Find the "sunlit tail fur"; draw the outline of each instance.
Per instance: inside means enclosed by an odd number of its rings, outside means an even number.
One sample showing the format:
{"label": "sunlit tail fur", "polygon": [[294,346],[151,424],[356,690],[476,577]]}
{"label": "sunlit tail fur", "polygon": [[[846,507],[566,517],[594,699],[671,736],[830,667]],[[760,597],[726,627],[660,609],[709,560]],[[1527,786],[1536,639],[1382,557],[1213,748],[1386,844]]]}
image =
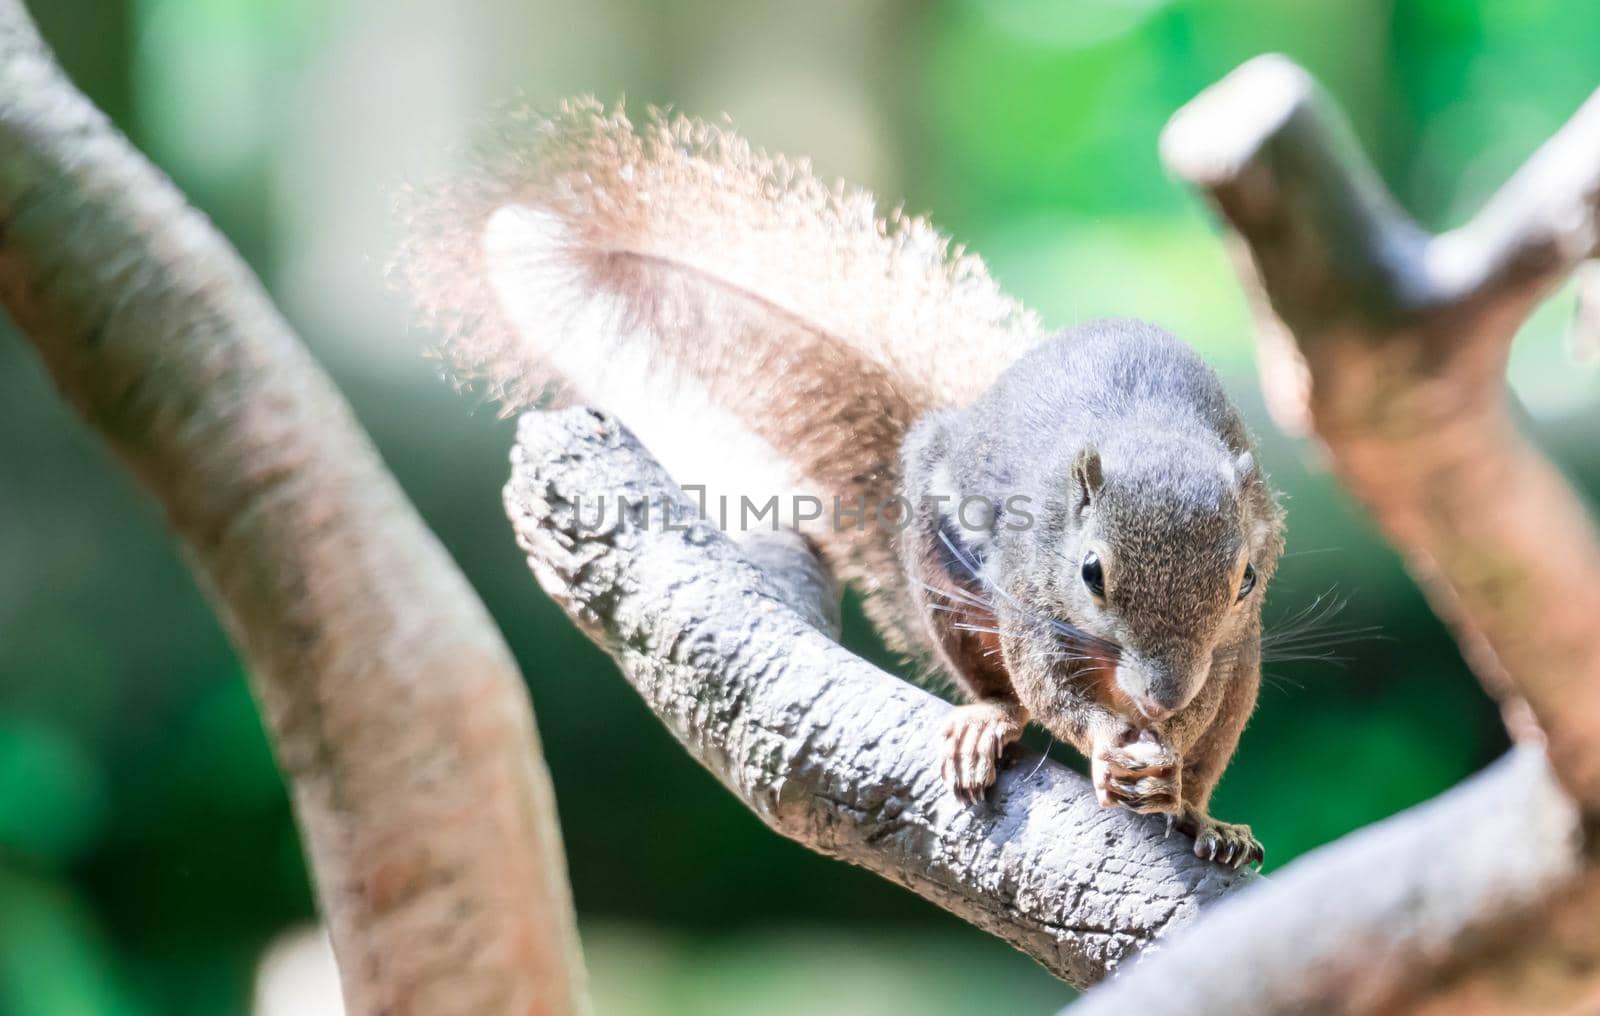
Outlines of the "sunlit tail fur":
{"label": "sunlit tail fur", "polygon": [[[807,165],[757,151],[725,127],[652,112],[640,126],[592,100],[576,100],[549,118],[521,114],[504,119],[495,150],[459,183],[409,193],[404,208],[409,234],[398,267],[429,320],[446,334],[444,356],[462,376],[480,379],[509,411],[530,406],[543,395],[597,406],[621,417],[682,484],[704,484],[713,496],[766,498],[811,493],[830,507],[811,531],[838,573],[872,593],[895,572],[888,526],[838,530],[829,523],[833,498],[878,505],[898,490],[900,439],[924,411],[969,402],[1042,333],[1037,318],[1000,291],[977,258],[963,253],[923,220],[894,212],[880,218],[870,193],[818,181]],[[881,602],[875,614],[895,643],[900,620]]]}

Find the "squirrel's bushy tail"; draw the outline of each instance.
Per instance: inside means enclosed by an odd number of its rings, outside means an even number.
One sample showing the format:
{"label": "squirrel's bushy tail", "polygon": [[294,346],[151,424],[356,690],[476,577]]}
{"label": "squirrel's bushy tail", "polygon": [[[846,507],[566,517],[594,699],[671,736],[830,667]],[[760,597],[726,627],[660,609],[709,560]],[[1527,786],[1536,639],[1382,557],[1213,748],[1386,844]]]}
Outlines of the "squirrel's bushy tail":
{"label": "squirrel's bushy tail", "polygon": [[[622,418],[683,485],[704,484],[712,494],[764,501],[797,493],[877,504],[897,492],[899,442],[916,418],[929,409],[969,402],[1041,334],[1037,319],[999,289],[978,259],[956,249],[924,220],[893,213],[880,219],[870,193],[820,182],[805,164],[762,153],[724,127],[653,112],[636,128],[621,111],[579,99],[548,118],[523,114],[504,119],[495,151],[460,183],[411,193],[404,212],[409,233],[398,267],[425,313],[447,335],[444,356],[463,376],[482,379],[507,409],[527,407],[544,394],[597,406]],[[826,511],[815,535],[840,574],[870,586],[893,570],[884,526],[836,532]]]}

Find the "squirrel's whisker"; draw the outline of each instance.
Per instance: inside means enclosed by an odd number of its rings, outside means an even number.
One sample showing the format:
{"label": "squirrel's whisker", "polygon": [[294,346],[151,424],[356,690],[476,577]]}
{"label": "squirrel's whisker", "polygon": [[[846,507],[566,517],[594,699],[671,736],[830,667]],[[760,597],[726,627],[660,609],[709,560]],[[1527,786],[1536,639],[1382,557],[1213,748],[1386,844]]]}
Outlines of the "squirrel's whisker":
{"label": "squirrel's whisker", "polygon": [[[964,605],[968,608],[976,608],[992,613],[992,606],[985,600],[965,590],[939,587],[923,582],[918,582],[920,586],[927,591],[948,600],[953,600]],[[961,612],[955,608],[945,605],[930,605],[937,609],[953,613]]]}
{"label": "squirrel's whisker", "polygon": [[[1213,564],[1248,546],[1251,568],[1271,569],[1282,549],[1282,513],[1219,377],[1192,348],[1156,325],[1110,318],[1049,335],[1038,317],[1002,292],[979,261],[920,218],[875,215],[872,195],[816,179],[806,165],[763,153],[724,128],[661,113],[637,127],[620,111],[578,99],[551,117],[517,116],[474,180],[417,193],[399,266],[428,316],[451,332],[447,358],[520,410],[550,395],[618,414],[663,461],[699,462],[733,493],[748,494],[803,476],[808,495],[905,501],[912,528],[818,526],[814,535],[836,578],[865,592],[873,621],[895,650],[932,655],[969,697],[1018,708],[1093,758],[1112,719],[1131,720],[1089,686],[1130,652],[1077,626],[1168,635],[1168,655],[1201,651],[1201,628],[1173,618],[1225,617],[1229,643],[1258,643],[1260,596],[1236,612],[1207,594],[1173,604],[1215,577]],[[1183,789],[1200,802],[1225,767],[1255,697],[1254,684],[1211,714],[1185,717],[1224,736],[1167,744],[1196,774]],[[1002,490],[1050,507],[1049,525],[994,528],[968,541],[959,506]],[[1325,650],[1334,602],[1322,597],[1287,621],[1275,649],[1300,654]],[[1171,666],[1172,687],[1138,688],[1143,706],[1193,701],[1202,670]],[[982,662],[991,646],[964,634],[1005,635],[1004,666]],[[1139,595],[1104,597],[1119,584]]]}
{"label": "squirrel's whisker", "polygon": [[1051,744],[1047,743],[1044,751],[1041,755],[1040,761],[1036,765],[1027,778],[1029,780],[1033,779],[1040,771],[1045,763],[1049,758],[1049,752]]}
{"label": "squirrel's whisker", "polygon": [[956,630],[960,630],[978,633],[998,635],[1002,633],[997,627],[957,622],[953,626]]}
{"label": "squirrel's whisker", "polygon": [[1338,663],[1348,662],[1348,658],[1332,651],[1357,642],[1387,640],[1380,626],[1371,624],[1338,626],[1329,624],[1348,604],[1348,599],[1337,595],[1336,588],[1330,588],[1299,609],[1291,613],[1264,633],[1261,642],[1262,661],[1270,663],[1299,662]]}

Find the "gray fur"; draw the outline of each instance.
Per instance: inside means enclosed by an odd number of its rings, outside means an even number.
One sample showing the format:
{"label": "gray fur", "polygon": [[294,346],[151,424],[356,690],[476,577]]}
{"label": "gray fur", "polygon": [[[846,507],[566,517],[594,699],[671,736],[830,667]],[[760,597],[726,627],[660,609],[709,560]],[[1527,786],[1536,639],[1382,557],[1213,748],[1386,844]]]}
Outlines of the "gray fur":
{"label": "gray fur", "polygon": [[[1210,793],[1234,749],[1259,687],[1260,603],[1282,551],[1282,514],[1254,459],[1248,434],[1214,372],[1189,347],[1154,325],[1109,319],[1062,332],[1020,358],[972,405],[923,417],[905,441],[904,468],[907,497],[920,508],[899,549],[917,607],[945,664],[970,696],[981,701],[1017,702],[1051,733],[1112,767],[1146,775],[1176,770],[1153,783],[1133,782],[1111,797],[1138,810],[1167,811],[1203,824]],[[1103,562],[1105,600],[1090,594],[1080,570],[1091,550]],[[961,518],[958,500],[929,504],[941,492],[1003,506],[986,527],[974,500]],[[993,627],[1004,666],[976,652],[972,628]],[[1123,764],[1117,753],[1141,743],[1168,765]],[[1255,587],[1240,599],[1237,594],[1245,561],[1255,569]],[[1062,621],[1090,637],[1075,643],[1052,624]]]}

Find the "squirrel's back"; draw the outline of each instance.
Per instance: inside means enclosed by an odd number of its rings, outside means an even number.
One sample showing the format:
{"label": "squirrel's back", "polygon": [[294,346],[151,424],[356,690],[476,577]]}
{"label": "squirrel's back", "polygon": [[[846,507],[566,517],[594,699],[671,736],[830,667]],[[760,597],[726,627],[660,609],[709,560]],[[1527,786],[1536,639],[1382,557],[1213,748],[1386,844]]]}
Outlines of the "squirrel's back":
{"label": "squirrel's back", "polygon": [[1054,496],[1060,457],[1087,447],[1124,463],[1141,462],[1176,484],[1190,464],[1231,458],[1250,451],[1250,436],[1214,370],[1191,347],[1155,324],[1133,319],[1103,319],[1057,332],[1022,355],[966,410],[947,416],[953,479],[963,493],[982,495],[996,504],[1019,492],[1044,503]]}
{"label": "squirrel's back", "polygon": [[986,428],[1036,435],[1071,430],[1078,439],[1096,443],[1132,428],[1151,427],[1212,434],[1235,452],[1248,448],[1248,435],[1216,372],[1192,347],[1157,325],[1136,319],[1102,319],[1063,330],[1019,357],[983,396],[975,410],[987,417]]}

